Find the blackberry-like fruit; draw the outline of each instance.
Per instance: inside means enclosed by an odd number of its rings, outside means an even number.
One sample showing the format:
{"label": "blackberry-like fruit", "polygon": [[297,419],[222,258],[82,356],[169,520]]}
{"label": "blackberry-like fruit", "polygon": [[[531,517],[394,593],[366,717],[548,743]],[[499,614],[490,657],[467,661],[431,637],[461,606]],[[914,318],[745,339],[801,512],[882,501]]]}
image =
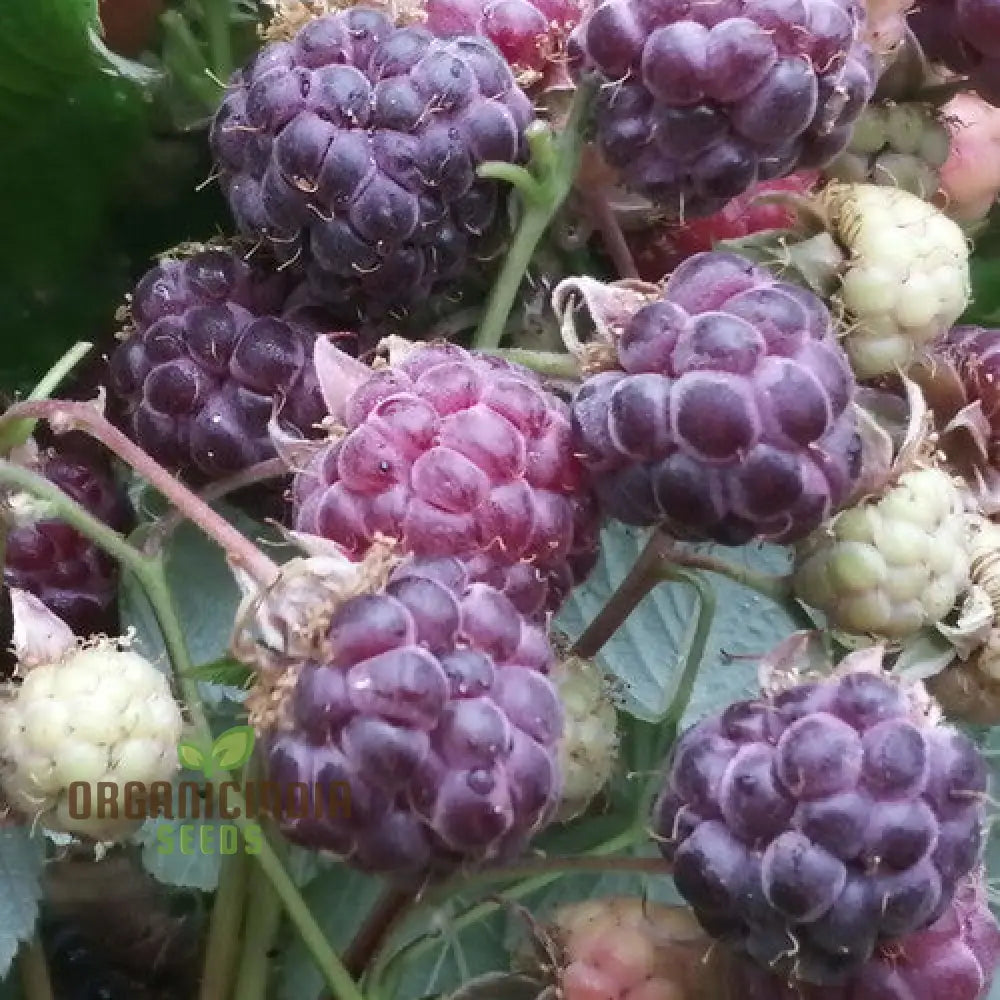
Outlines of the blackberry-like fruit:
{"label": "blackberry-like fruit", "polygon": [[481,862],[518,853],[533,834],[550,819],[561,795],[557,745],[562,731],[562,712],[556,689],[547,676],[552,656],[544,630],[527,622],[503,594],[486,584],[470,582],[465,568],[455,559],[411,560],[396,569],[383,589],[342,602],[330,622],[328,659],[302,664],[290,692],[285,725],[266,737],[268,778],[286,791],[300,781],[311,791],[309,815],[287,804],[278,817],[288,838],[310,848],[335,852],[362,869],[405,877],[456,864]]}
{"label": "blackberry-like fruit", "polygon": [[223,186],[240,231],[268,242],[280,256],[301,262],[316,293],[347,312],[375,316],[421,301],[452,286],[486,250],[500,215],[500,184],[476,178],[476,166],[487,160],[519,161],[525,153],[524,130],[532,117],[532,104],[516,84],[511,68],[488,39],[473,35],[441,40],[420,26],[395,28],[384,13],[361,6],[310,20],[292,40],[269,43],[244,70],[236,74],[212,126],[211,139]]}
{"label": "blackberry-like fruit", "polygon": [[128,434],[158,461],[196,485],[218,479],[276,455],[267,427],[272,415],[301,434],[315,437],[325,412],[312,360],[317,324],[281,315],[286,290],[279,278],[258,273],[230,252],[209,250],[184,259],[167,259],[145,275],[131,297],[131,330],[111,356],[108,382],[121,410],[120,420]]}
{"label": "blackberry-like fruit", "polygon": [[554,65],[565,61],[566,38],[581,18],[581,4],[576,0],[426,0],[427,27],[438,36],[481,35],[493,42],[525,85],[544,79]]}
{"label": "blackberry-like fruit", "polygon": [[758,537],[786,543],[803,536],[824,521],[845,500],[860,471],[860,445],[850,404],[856,387],[845,356],[838,345],[829,314],[819,298],[797,286],[779,281],[738,255],[716,252],[693,255],[672,273],[659,299],[641,308],[626,324],[616,347],[621,368],[588,377],[571,403],[576,445],[606,513],[632,525],[663,524],[678,536],[738,545]]}
{"label": "blackberry-like fruit", "polygon": [[377,371],[348,398],[342,421],[347,430],[297,475],[294,484],[296,530],[334,540],[359,559],[378,535],[399,539],[405,551],[422,556],[457,556],[466,560],[475,577],[505,591],[525,615],[559,606],[573,584],[580,581],[596,564],[598,517],[573,448],[568,408],[531,373],[495,357],[474,354],[452,344],[418,346],[402,363]]}
{"label": "blackberry-like fruit", "polygon": [[155,782],[169,782],[178,770],[177,745],[183,723],[180,706],[174,701],[166,675],[138,653],[117,647],[115,640],[103,639],[94,644],[66,651],[60,660],[27,668],[22,682],[8,690],[0,709],[0,782],[8,802],[27,817],[49,829],[70,832],[103,840],[118,840],[137,830],[143,818],[98,808],[82,816],[74,810],[73,786],[83,782],[91,785],[96,803],[99,783],[115,785],[122,804],[126,785],[137,782],[147,789]]}
{"label": "blackberry-like fruit", "polygon": [[792,0],[778,4],[765,0],[717,4],[650,3],[645,0],[603,0],[574,35],[586,64],[597,69],[601,84],[596,111],[597,139],[609,163],[620,170],[626,185],[682,216],[709,215],[756,183],[825,163],[847,144],[853,123],[873,92],[875,72],[871,49],[862,41],[863,9],[851,0]]}
{"label": "blackberry-like fruit", "polygon": [[[117,632],[117,592],[119,576],[118,563],[65,522],[53,517],[46,504],[26,494],[15,494],[7,498],[10,519],[4,552],[3,577],[5,585],[33,593],[80,637]],[[79,455],[50,450],[39,456],[38,471],[97,518],[116,530],[122,531],[128,528],[131,516],[126,498],[106,469]]]}
{"label": "blackberry-like fruit", "polygon": [[963,882],[949,906],[930,927],[884,947],[845,984],[838,987],[815,988],[799,982],[787,983],[757,967],[745,962],[735,968],[731,980],[735,995],[748,1000],[987,1000],[1000,957],[1000,929],[986,902],[986,891],[979,878],[969,878]]}
{"label": "blackberry-like fruit", "polygon": [[929,0],[916,5],[907,19],[926,55],[934,62],[941,63],[956,73],[969,78],[969,88],[995,105],[1000,106],[1000,0]]}
{"label": "blackberry-like fruit", "polygon": [[809,195],[820,176],[814,171],[801,171],[786,177],[756,184],[744,194],[736,197],[714,214],[681,222],[663,222],[652,228],[637,230],[626,235],[640,278],[657,283],[693,254],[713,250],[718,241],[744,238],[760,231],[792,228],[796,220],[795,211],[789,204],[774,200],[773,196]]}
{"label": "blackberry-like fruit", "polygon": [[938,190],[940,179],[940,169],[947,160],[950,147],[950,133],[934,107],[919,104],[884,102],[867,106],[856,121],[848,147],[828,165],[824,171],[825,177],[845,182],[868,182],[883,186],[900,188],[925,200],[931,200]]}
{"label": "blackberry-like fruit", "polygon": [[868,498],[841,513],[797,546],[793,584],[797,598],[824,612],[831,626],[858,634],[870,633],[888,638],[902,639],[944,619],[969,583],[969,557],[967,546],[967,524],[962,495],[951,476],[939,468],[915,468],[902,474],[897,482],[880,497]]}
{"label": "blackberry-like fruit", "polygon": [[857,378],[869,378],[907,368],[951,327],[968,305],[970,295],[969,248],[961,228],[939,210],[906,190],[869,184],[829,183],[819,194],[816,205],[827,216],[830,232],[847,253],[834,301],[845,314],[847,329],[843,341]]}
{"label": "blackberry-like fruit", "polygon": [[727,941],[765,967],[806,982],[836,985],[859,971],[880,946],[928,927],[950,906],[957,883],[979,862],[987,769],[975,745],[960,731],[935,723],[921,708],[930,701],[878,672],[856,672],[790,688],[775,696],[737,703],[689,730],[678,743],[652,821],[664,855],[673,861],[676,885],[710,933]]}

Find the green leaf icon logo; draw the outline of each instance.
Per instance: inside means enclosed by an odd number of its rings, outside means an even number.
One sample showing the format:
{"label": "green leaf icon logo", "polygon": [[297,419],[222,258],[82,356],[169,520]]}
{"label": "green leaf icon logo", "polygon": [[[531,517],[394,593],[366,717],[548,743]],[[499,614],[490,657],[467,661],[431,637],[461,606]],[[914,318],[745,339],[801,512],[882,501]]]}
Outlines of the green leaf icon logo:
{"label": "green leaf icon logo", "polygon": [[247,762],[252,754],[254,743],[254,731],[252,726],[246,725],[231,728],[220,735],[215,741],[212,747],[212,757],[216,767],[222,770],[230,770],[241,766]]}
{"label": "green leaf icon logo", "polygon": [[208,759],[202,749],[193,743],[189,742],[180,742],[178,745],[178,758],[182,766],[191,770],[199,771],[203,771],[208,761]]}

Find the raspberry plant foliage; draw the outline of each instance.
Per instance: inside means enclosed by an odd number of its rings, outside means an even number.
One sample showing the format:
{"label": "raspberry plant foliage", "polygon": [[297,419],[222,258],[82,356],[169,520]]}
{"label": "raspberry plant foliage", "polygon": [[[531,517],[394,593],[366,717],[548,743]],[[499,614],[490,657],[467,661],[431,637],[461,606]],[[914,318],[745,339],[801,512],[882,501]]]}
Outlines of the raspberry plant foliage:
{"label": "raspberry plant foliage", "polygon": [[[752,989],[867,1000],[986,999],[996,969],[998,925],[985,907],[997,869],[989,833],[996,732],[991,705],[968,706],[969,690],[988,690],[1000,610],[992,537],[981,525],[996,512],[990,362],[996,330],[959,326],[979,252],[932,196],[945,150],[940,126],[924,135],[898,106],[866,106],[893,54],[868,49],[874,6],[839,0],[736,0],[712,7],[612,0],[585,8],[549,2],[334,4],[280,0],[266,25],[248,5],[211,0],[165,13],[162,62],[201,108],[199,139],[228,213],[220,235],[188,223],[184,238],[217,248],[136,269],[120,342],[75,349],[0,417],[0,495],[12,656],[0,695],[1,873],[19,918],[0,921],[0,958],[34,933],[34,910],[43,843],[95,856],[124,838],[160,882],[213,895],[200,960],[201,998],[696,1000]],[[231,816],[138,816],[119,826],[65,821],[71,781],[184,783],[171,743],[205,747],[234,726],[257,741],[242,773],[198,775],[201,802],[228,787]],[[117,517],[103,493],[39,464],[67,431],[82,432],[134,501],[136,525]],[[65,595],[107,603],[118,579],[122,623],[73,620]],[[927,161],[909,194],[880,183],[902,155]],[[843,149],[859,160],[838,184],[815,171]],[[927,78],[915,98],[935,105],[963,81]],[[228,495],[268,504],[271,522],[235,512]],[[250,810],[257,783],[279,795],[262,822]],[[586,919],[567,936],[564,905],[584,896]],[[158,848],[195,831],[198,859]],[[629,247],[656,252],[641,282]],[[547,340],[518,326],[526,300]],[[532,962],[505,947],[517,935],[531,941]],[[27,982],[43,946],[17,956]],[[322,812],[337,785],[348,808]],[[982,1],[957,20],[991,18]],[[83,556],[49,543],[80,539]],[[933,956],[925,981],[909,968]]]}

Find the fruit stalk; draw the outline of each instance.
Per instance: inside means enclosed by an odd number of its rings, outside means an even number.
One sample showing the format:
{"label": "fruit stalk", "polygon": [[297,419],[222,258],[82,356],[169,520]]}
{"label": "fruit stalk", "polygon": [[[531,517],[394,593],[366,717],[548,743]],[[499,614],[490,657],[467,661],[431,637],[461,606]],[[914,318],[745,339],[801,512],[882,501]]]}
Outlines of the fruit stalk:
{"label": "fruit stalk", "polygon": [[605,249],[613,263],[620,279],[639,279],[640,275],[625,235],[603,189],[599,188],[597,190],[581,191],[588,213],[601,236]]}
{"label": "fruit stalk", "polygon": [[[237,491],[258,483],[288,475],[288,464],[282,458],[272,458],[255,464],[210,484],[197,494],[206,504],[221,499]],[[158,519],[145,536],[143,544],[144,551],[151,553],[160,550],[172,534],[187,518],[181,510],[176,508]]]}
{"label": "fruit stalk", "polygon": [[662,582],[661,569],[666,538],[658,532],[653,532],[646,546],[624,580],[597,616],[577,640],[572,649],[575,655],[585,658],[592,658],[598,653],[652,588]]}
{"label": "fruit stalk", "polygon": [[414,891],[406,889],[399,889],[390,885],[382,892],[343,955],[344,965],[353,976],[360,976],[369,965],[373,958],[403,920],[416,895]]}
{"label": "fruit stalk", "polygon": [[[456,934],[488,918],[504,905],[545,889],[560,877],[561,871],[551,871],[521,881],[490,898],[476,903],[448,921],[452,932]],[[427,934],[419,937],[392,954],[381,953],[373,964],[371,973],[367,981],[372,984],[373,1000],[383,1000],[394,995],[393,986],[398,981],[402,967],[422,955],[438,942],[438,934]],[[590,852],[591,857],[598,858],[629,849],[638,842],[645,839],[645,816],[641,823],[599,845]],[[408,916],[411,918],[424,911],[429,902],[425,899],[416,905]]]}
{"label": "fruit stalk", "polygon": [[[60,401],[27,401],[11,406],[0,420],[0,432],[10,422],[26,417],[46,420],[50,422],[72,422],[74,429],[81,429],[103,444],[166,497],[180,511],[223,549],[232,561],[238,563],[263,584],[270,584],[278,575],[278,566],[220,515],[184,486],[146,453],[115,427],[89,403],[79,403]],[[5,470],[4,475],[11,482],[9,470]],[[104,543],[95,537],[98,544]]]}
{"label": "fruit stalk", "polygon": [[248,855],[241,851],[222,857],[219,881],[214,900],[208,931],[203,969],[199,992],[199,1000],[213,1000],[229,996],[239,952],[240,931],[247,897]]}
{"label": "fruit stalk", "polygon": [[579,379],[581,373],[578,362],[572,355],[562,352],[536,351],[519,348],[509,348],[491,350],[483,353],[497,354],[510,362],[531,370],[539,374],[556,378]]}
{"label": "fruit stalk", "polygon": [[666,572],[671,564],[702,570],[723,576],[762,595],[777,603],[788,602],[792,596],[791,577],[758,573],[748,567],[737,565],[709,554],[672,548],[663,558],[667,566]]}
{"label": "fruit stalk", "polygon": [[[596,85],[590,81],[579,84],[565,126],[558,139],[554,141],[550,130],[546,128],[534,134],[528,133],[531,150],[531,165],[537,189],[533,197],[522,197],[522,214],[514,240],[506,255],[504,265],[494,284],[473,344],[477,349],[491,349],[499,346],[510,311],[535,250],[555,214],[571,190],[579,164],[584,140],[584,129]],[[492,176],[491,164],[485,164],[479,169],[480,176]]]}
{"label": "fruit stalk", "polygon": [[281,923],[282,910],[280,902],[264,872],[260,867],[254,867],[250,877],[249,895],[242,953],[238,966],[237,980],[233,993],[233,1000],[266,1000],[269,982],[268,970],[270,957]]}
{"label": "fruit stalk", "polygon": [[19,965],[22,990],[25,1000],[54,1000],[54,996],[49,975],[45,954],[39,939],[35,937],[24,945],[20,958]]}

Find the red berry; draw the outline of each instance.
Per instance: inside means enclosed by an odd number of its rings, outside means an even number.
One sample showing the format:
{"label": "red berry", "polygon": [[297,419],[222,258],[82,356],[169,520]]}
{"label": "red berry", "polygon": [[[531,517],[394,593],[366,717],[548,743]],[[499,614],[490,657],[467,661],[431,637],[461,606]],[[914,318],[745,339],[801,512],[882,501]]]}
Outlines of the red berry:
{"label": "red berry", "polygon": [[641,278],[648,281],[659,281],[687,258],[697,253],[714,249],[716,242],[723,240],[740,239],[757,232],[791,227],[795,221],[794,210],[786,203],[765,200],[767,195],[778,194],[805,195],[811,192],[818,179],[817,171],[801,171],[784,178],[762,182],[727,203],[724,208],[712,215],[687,220],[683,223],[665,222],[656,227],[628,233],[628,241]]}

